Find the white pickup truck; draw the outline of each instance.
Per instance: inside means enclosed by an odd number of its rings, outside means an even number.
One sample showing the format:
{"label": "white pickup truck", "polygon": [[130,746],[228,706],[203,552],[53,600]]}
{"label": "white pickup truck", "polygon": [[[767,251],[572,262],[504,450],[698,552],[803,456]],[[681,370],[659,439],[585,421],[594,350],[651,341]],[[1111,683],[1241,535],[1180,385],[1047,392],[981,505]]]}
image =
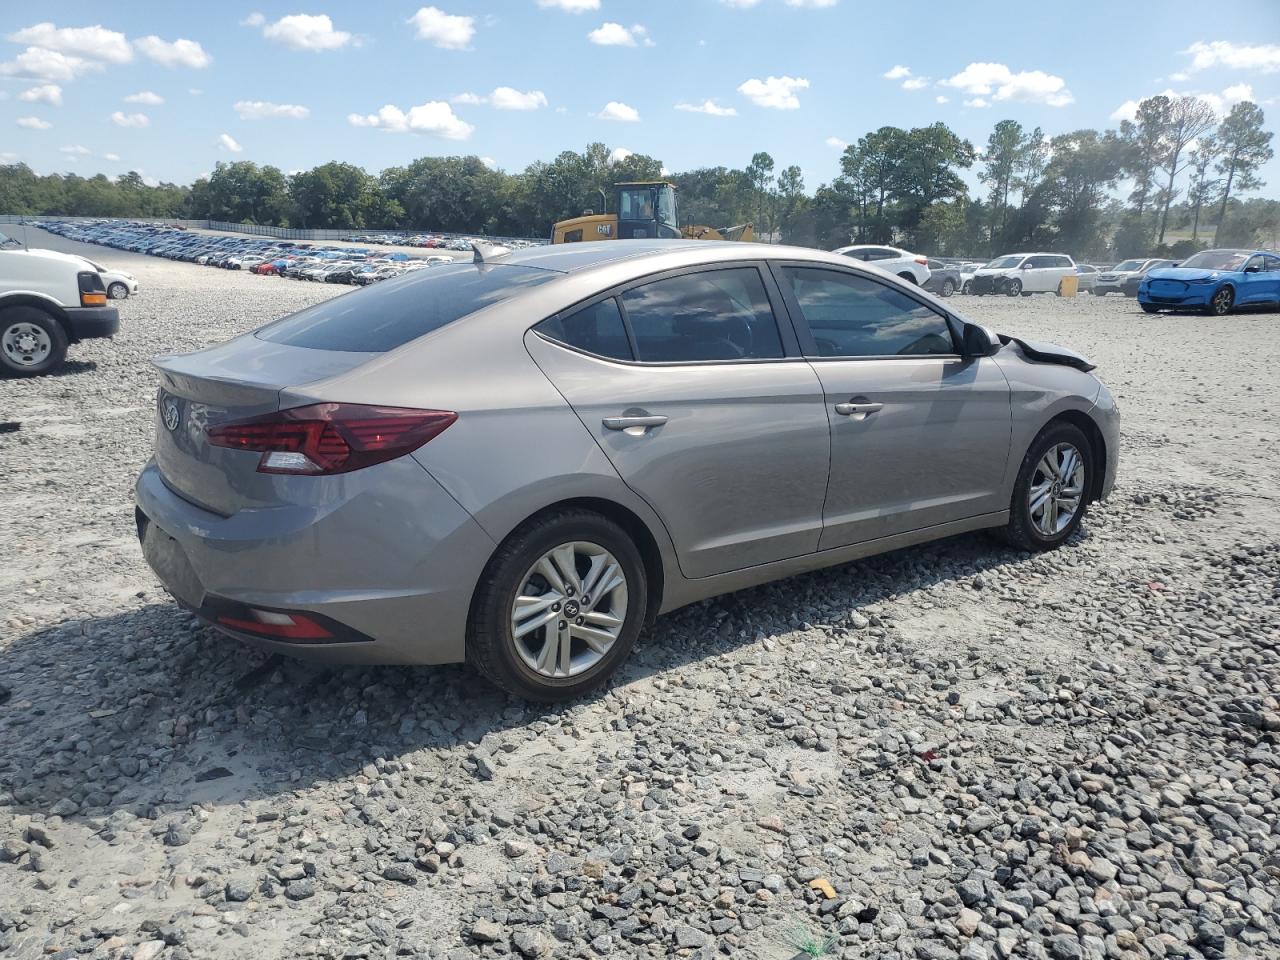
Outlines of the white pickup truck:
{"label": "white pickup truck", "polygon": [[52,251],[6,248],[0,248],[0,375],[27,377],[50,373],[64,361],[69,344],[96,337],[111,337],[119,330],[119,315],[116,307],[107,305],[107,292],[100,274],[83,259]]}

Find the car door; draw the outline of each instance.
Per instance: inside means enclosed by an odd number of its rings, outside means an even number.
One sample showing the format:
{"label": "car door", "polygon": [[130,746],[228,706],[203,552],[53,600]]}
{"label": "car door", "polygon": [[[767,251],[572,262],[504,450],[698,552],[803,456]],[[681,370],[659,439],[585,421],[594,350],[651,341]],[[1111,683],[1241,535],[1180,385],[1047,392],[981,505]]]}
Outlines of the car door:
{"label": "car door", "polygon": [[1046,256],[1032,256],[1025,263],[1023,273],[1023,292],[1032,293],[1045,292],[1049,290],[1054,272],[1052,265],[1053,258]]}
{"label": "car door", "polygon": [[630,488],[649,503],[668,528],[684,575],[694,579],[814,552],[820,541],[831,437],[821,385],[812,367],[802,357],[771,279],[758,263],[676,272],[631,284],[535,327],[526,338],[531,355],[568,401]]}
{"label": "car door", "polygon": [[959,357],[951,324],[942,313],[893,282],[848,271],[797,262],[777,266],[774,271],[796,326],[800,343],[823,385],[831,434],[831,462],[820,550],[867,541],[1006,509],[1009,503],[1001,490],[1011,439],[1010,389],[994,359]]}
{"label": "car door", "polygon": [[1280,257],[1268,254],[1264,256],[1263,275],[1265,279],[1266,293],[1266,300],[1275,303],[1280,303]]}
{"label": "car door", "polygon": [[1236,303],[1242,305],[1261,303],[1274,299],[1273,289],[1274,283],[1273,275],[1266,271],[1266,259],[1263,254],[1256,254],[1248,258],[1242,268],[1235,299]]}

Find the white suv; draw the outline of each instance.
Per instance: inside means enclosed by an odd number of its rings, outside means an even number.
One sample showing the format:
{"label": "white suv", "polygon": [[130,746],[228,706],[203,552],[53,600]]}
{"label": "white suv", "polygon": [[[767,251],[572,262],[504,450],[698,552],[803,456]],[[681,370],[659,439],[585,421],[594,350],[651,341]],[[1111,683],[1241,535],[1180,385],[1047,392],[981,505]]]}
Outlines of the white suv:
{"label": "white suv", "polygon": [[120,326],[117,308],[107,305],[107,292],[100,274],[83,259],[45,250],[0,249],[0,374],[12,376],[35,376],[51,372],[64,361],[68,345],[88,338],[113,336]]}
{"label": "white suv", "polygon": [[1059,292],[1062,280],[1076,275],[1076,264],[1070,256],[1050,253],[1016,253],[998,257],[973,273],[970,292],[977,295],[992,294],[1003,294],[1008,296],[1029,295],[1039,292]]}
{"label": "white suv", "polygon": [[859,260],[921,286],[929,281],[931,274],[926,257],[897,248],[880,245],[853,245],[839,248],[831,252]]}

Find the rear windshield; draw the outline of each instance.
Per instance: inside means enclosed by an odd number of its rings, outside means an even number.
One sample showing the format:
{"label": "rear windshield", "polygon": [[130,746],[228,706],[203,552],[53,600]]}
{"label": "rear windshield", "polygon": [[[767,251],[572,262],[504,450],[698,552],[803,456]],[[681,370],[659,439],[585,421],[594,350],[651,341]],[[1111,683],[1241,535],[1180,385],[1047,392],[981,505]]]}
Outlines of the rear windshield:
{"label": "rear windshield", "polygon": [[381,282],[360,292],[339,296],[268,325],[257,332],[259,339],[293,346],[347,352],[387,352],[487,306],[506,300],[522,291],[562,275],[557,272],[514,265],[478,265],[467,263],[433,267]]}

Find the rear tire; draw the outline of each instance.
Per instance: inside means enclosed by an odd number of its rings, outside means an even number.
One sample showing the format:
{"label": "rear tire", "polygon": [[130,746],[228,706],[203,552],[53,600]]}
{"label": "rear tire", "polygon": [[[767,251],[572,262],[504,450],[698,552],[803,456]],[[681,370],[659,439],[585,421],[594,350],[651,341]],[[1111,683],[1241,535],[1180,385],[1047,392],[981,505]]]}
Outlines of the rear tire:
{"label": "rear tire", "polygon": [[[1009,522],[996,533],[1010,545],[1029,552],[1037,552],[1056,548],[1072,536],[1080,526],[1088,505],[1088,492],[1095,467],[1092,448],[1085,434],[1073,424],[1058,421],[1047,426],[1032,442],[1021,464],[1011,500]],[[1076,502],[1069,516],[1063,519],[1063,512],[1071,502],[1074,490]],[[1065,466],[1064,475],[1055,476],[1050,466]],[[1064,460],[1067,449],[1074,452],[1075,461]]]}
{"label": "rear tire", "polygon": [[[646,570],[639,550],[625,531],[610,519],[586,509],[567,509],[536,518],[515,531],[495,552],[479,581],[472,601],[466,651],[468,663],[495,685],[518,697],[537,702],[560,702],[577,698],[604,683],[629,653],[645,621],[648,603]],[[602,574],[593,584],[598,588],[614,582],[614,576],[605,572],[613,563],[623,581],[591,598],[589,591],[598,556]],[[524,616],[522,628],[537,620],[544,625],[515,634],[517,616]],[[566,576],[566,557],[571,559],[575,572]],[[602,626],[611,620],[621,620],[617,627]],[[603,644],[603,634],[613,631],[612,639]],[[546,577],[540,572],[548,562],[552,565]]]}
{"label": "rear tire", "polygon": [[62,325],[51,315],[35,307],[18,306],[0,310],[0,371],[11,377],[33,377],[50,373],[62,364],[66,355],[68,340]]}
{"label": "rear tire", "polygon": [[955,284],[950,280],[944,280],[940,290],[940,295],[944,298],[948,298],[952,296],[955,291]]}
{"label": "rear tire", "polygon": [[904,280],[914,285],[918,284],[916,278],[912,273],[904,271],[898,274],[899,278]]}
{"label": "rear tire", "polygon": [[972,281],[965,281],[961,288],[961,293],[965,295],[972,295],[973,289]]}

